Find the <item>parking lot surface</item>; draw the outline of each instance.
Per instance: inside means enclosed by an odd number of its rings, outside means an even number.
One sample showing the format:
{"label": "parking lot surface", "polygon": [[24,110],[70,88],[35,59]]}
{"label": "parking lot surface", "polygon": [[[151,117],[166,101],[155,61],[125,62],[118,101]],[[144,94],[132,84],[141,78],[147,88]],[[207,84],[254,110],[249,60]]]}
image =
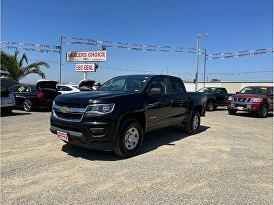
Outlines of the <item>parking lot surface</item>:
{"label": "parking lot surface", "polygon": [[142,150],[138,156],[128,159],[123,159],[110,152],[91,151],[66,145],[49,132],[49,112],[34,112],[28,113],[16,110],[11,116],[1,117],[1,174],[2,204],[157,204],[272,204],[272,168],[273,164],[272,149],[272,115],[265,119],[260,119],[244,113],[236,116],[229,116],[226,110],[207,112],[206,117],[202,118],[202,128],[200,133],[192,136],[187,135],[181,125],[166,128],[146,134]]}

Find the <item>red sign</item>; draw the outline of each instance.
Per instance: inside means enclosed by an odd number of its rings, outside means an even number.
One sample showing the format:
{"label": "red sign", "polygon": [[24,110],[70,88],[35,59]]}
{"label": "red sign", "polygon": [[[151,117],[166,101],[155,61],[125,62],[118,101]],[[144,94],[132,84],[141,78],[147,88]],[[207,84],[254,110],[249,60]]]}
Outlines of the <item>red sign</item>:
{"label": "red sign", "polygon": [[75,71],[78,71],[76,72],[81,71],[90,72],[94,72],[96,71],[95,66],[95,64],[75,64]]}

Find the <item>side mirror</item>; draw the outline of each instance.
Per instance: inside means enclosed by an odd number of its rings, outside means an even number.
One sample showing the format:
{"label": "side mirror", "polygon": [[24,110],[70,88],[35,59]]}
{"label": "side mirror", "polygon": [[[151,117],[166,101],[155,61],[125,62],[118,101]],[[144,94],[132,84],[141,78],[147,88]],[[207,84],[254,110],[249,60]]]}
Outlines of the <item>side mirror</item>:
{"label": "side mirror", "polygon": [[160,88],[153,88],[149,90],[148,94],[151,96],[161,95],[162,93]]}

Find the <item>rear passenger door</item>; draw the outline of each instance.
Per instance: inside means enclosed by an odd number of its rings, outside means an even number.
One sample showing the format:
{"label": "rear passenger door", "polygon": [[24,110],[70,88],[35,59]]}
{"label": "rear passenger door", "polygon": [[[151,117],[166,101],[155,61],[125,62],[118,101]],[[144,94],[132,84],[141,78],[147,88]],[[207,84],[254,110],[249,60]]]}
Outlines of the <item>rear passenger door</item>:
{"label": "rear passenger door", "polygon": [[183,82],[180,78],[174,77],[169,77],[169,82],[171,93],[172,93],[171,98],[171,102],[170,113],[172,114],[172,118],[171,116],[173,122],[182,122],[184,119],[186,115],[188,110],[189,100],[188,96],[187,96],[185,88]]}

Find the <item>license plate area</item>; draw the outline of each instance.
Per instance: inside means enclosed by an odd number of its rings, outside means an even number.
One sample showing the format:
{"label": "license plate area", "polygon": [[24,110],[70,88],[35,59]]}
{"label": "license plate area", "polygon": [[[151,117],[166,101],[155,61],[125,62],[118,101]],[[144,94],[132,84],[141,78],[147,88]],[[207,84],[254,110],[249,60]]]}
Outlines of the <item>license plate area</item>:
{"label": "license plate area", "polygon": [[244,110],[244,107],[240,106],[239,107],[238,105],[237,110]]}
{"label": "license plate area", "polygon": [[58,131],[57,132],[57,139],[60,140],[67,142],[69,141],[68,136],[68,134],[64,132]]}

